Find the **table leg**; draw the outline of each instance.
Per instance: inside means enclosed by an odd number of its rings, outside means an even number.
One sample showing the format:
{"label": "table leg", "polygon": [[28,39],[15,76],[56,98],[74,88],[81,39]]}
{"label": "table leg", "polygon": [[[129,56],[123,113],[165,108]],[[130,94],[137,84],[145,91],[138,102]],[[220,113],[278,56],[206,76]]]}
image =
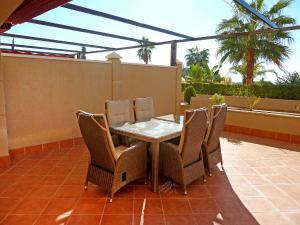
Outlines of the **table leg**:
{"label": "table leg", "polygon": [[158,188],[158,178],[159,160],[159,143],[158,141],[156,142],[151,143],[152,157],[152,190],[153,192],[157,192]]}

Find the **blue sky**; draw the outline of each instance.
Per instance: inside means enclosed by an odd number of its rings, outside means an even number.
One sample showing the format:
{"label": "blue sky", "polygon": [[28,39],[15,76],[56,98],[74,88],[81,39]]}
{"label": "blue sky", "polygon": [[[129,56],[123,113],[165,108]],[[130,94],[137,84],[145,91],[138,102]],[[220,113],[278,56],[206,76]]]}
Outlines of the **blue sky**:
{"label": "blue sky", "polygon": [[[223,19],[231,17],[233,11],[229,4],[230,0],[214,0],[210,1],[192,0],[179,1],[173,0],[153,0],[151,1],[139,0],[75,0],[71,3],[122,17],[171,30],[191,36],[197,37],[211,35],[215,34],[215,30],[218,23]],[[37,19],[60,23],[95,30],[137,38],[144,36],[148,37],[152,41],[159,41],[179,39],[176,37],[110,20],[81,13],[62,8],[57,8],[38,17]],[[137,43],[123,40],[69,31],[26,23],[14,27],[8,32],[11,33],[27,35],[94,44],[115,47],[134,45]],[[184,43],[178,44],[177,48],[177,58],[184,63],[184,57],[186,53],[186,49],[197,46],[201,50],[206,48],[210,49],[210,62],[211,66],[217,64],[219,59],[215,54],[218,44],[215,40],[207,41]],[[293,52],[290,58],[285,64],[286,69],[291,72],[295,70],[300,71],[300,31],[292,32],[295,42],[290,46]],[[152,55],[152,64],[165,65],[169,65],[170,59],[170,45],[165,45],[161,46],[157,46]],[[16,39],[15,44],[25,44],[75,49],[80,49],[80,47],[31,41]],[[117,52],[123,57],[122,61],[134,63],[142,63],[136,56],[136,49],[131,50],[121,51]],[[300,25],[300,1],[296,0],[290,8],[286,9],[284,13],[295,18]],[[89,59],[105,60],[105,56],[109,53],[87,55]],[[222,71],[223,75],[229,76],[228,72],[229,64],[225,64]],[[277,1],[273,0],[265,0],[267,6],[272,5]],[[2,42],[11,42],[10,38],[1,37]],[[275,76],[267,75],[266,80],[274,80]],[[240,78],[235,74],[232,79],[239,82]],[[266,67],[275,69],[276,67],[271,64]],[[89,47],[88,50],[94,50]]]}

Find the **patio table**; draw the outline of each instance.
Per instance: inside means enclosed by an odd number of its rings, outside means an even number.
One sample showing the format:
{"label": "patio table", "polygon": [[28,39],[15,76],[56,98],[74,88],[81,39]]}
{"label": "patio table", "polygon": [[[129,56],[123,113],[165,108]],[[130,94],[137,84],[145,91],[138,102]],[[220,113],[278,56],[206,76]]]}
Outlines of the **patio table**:
{"label": "patio table", "polygon": [[151,143],[152,155],[152,188],[153,192],[156,192],[158,188],[158,178],[159,156],[159,146],[160,142],[166,141],[180,136],[182,129],[182,123],[177,123],[172,119],[171,115],[168,115],[169,120],[163,118],[157,117],[159,118],[154,118],[148,121],[133,123],[125,123],[124,125],[116,127],[110,127],[111,132],[117,134],[134,138],[143,141]]}

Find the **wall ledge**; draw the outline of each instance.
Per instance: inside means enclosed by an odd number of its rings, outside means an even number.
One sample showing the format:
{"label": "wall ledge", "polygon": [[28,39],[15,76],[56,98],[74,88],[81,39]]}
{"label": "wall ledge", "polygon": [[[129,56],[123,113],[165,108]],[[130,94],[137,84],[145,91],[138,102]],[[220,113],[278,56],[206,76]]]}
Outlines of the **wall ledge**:
{"label": "wall ledge", "polygon": [[233,125],[225,125],[224,130],[225,131],[235,133],[245,134],[247,135],[270,139],[283,141],[295,144],[300,144],[300,135],[296,135],[284,133],[269,131],[251,128],[244,127]]}
{"label": "wall ledge", "polygon": [[84,143],[84,141],[82,137],[74,137],[76,138],[67,139],[54,142],[47,143],[31,146],[23,147],[9,150],[9,158],[12,160],[16,160],[24,158],[25,156],[32,155],[40,153],[44,153],[54,151],[62,151],[66,148],[69,148],[81,145],[85,144]]}

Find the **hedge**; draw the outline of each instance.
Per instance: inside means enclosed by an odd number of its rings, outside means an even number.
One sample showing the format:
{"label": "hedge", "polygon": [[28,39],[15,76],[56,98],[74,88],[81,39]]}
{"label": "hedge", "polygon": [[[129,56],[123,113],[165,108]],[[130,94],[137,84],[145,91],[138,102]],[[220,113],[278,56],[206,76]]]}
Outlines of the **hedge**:
{"label": "hedge", "polygon": [[[255,84],[247,86],[245,85],[228,85],[224,84],[204,83],[192,83],[198,95],[199,94],[203,94],[212,95],[216,93],[226,96],[243,96],[267,98],[279,99],[300,100],[300,85],[255,85]],[[185,89],[189,84],[183,82],[182,88]]]}

